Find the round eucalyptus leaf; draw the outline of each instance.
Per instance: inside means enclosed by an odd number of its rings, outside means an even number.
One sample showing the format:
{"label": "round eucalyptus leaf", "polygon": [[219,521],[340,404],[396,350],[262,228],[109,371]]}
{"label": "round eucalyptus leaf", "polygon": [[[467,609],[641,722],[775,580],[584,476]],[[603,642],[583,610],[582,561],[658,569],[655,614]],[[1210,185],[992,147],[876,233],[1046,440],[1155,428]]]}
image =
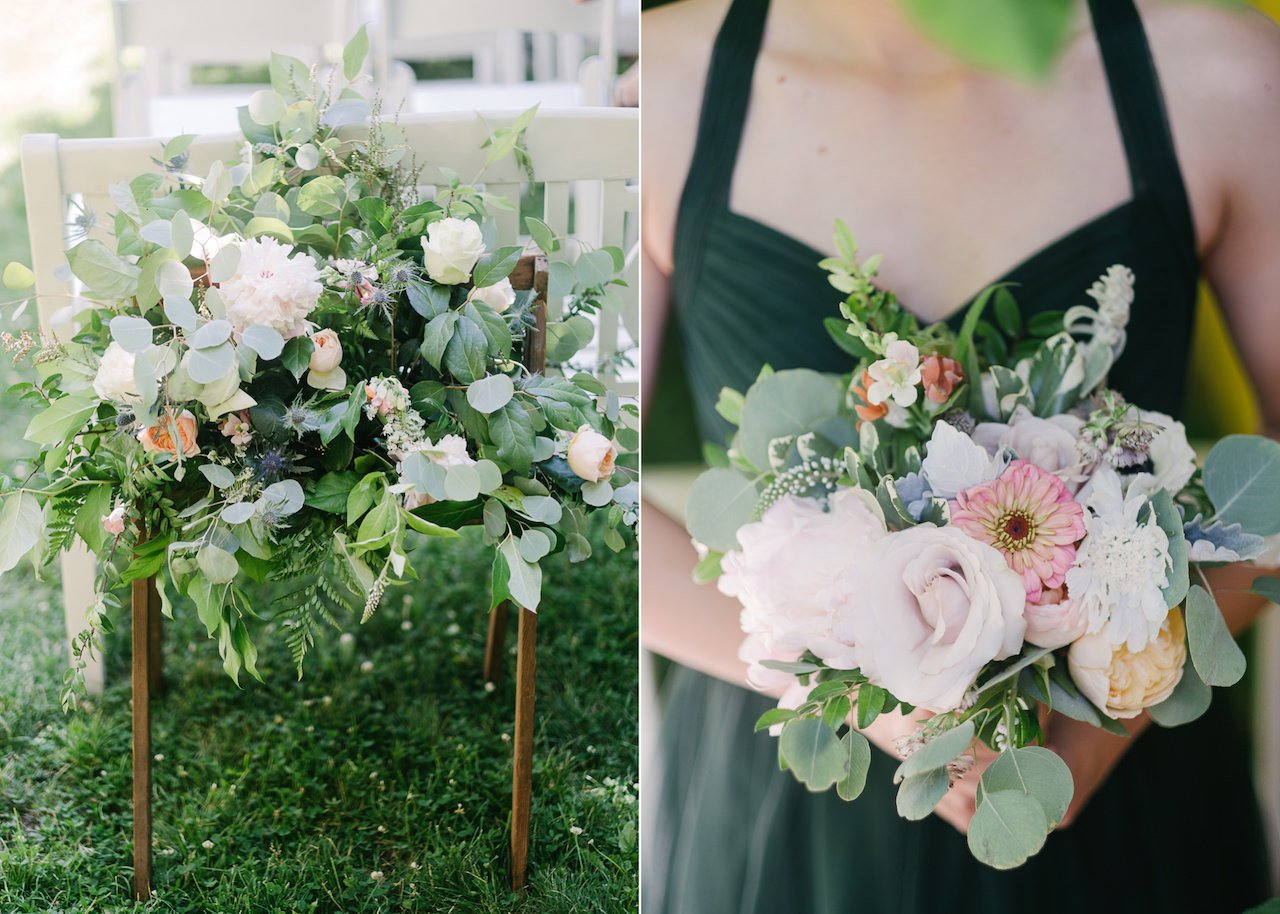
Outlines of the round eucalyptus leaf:
{"label": "round eucalyptus leaf", "polygon": [[488,494],[499,488],[503,484],[502,473],[497,464],[487,460],[480,460],[475,463],[474,467],[480,479],[480,494]]}
{"label": "round eucalyptus leaf", "polygon": [[113,340],[128,352],[137,354],[152,344],[153,327],[147,319],[120,315],[113,318],[110,323],[110,330]]}
{"label": "round eucalyptus leaf", "polygon": [[190,271],[180,260],[172,259],[166,259],[161,262],[156,273],[156,287],[163,299],[189,299],[194,288],[194,283]]}
{"label": "round eucalyptus leaf", "polygon": [[250,97],[248,103],[248,112],[250,117],[255,123],[265,126],[273,125],[282,119],[287,112],[287,106],[283,97],[276,91],[269,89],[255,91]]}
{"label": "round eucalyptus leaf", "polygon": [[1056,754],[1045,747],[1032,746],[1023,748],[1006,750],[996,758],[982,775],[980,786],[983,795],[1008,790],[1018,790],[1040,803],[1050,829],[1055,827],[1064,817],[1074,792],[1073,778],[1067,764]]}
{"label": "round eucalyptus leaf", "polygon": [[212,384],[224,378],[235,366],[235,354],[233,349],[227,342],[210,348],[194,349],[189,350],[184,361],[187,372],[191,379],[200,384]]}
{"label": "round eucalyptus leaf", "polygon": [[174,325],[187,332],[191,332],[197,327],[199,320],[196,310],[187,297],[177,296],[166,296],[164,300],[163,309],[166,316]]}
{"label": "round eucalyptus leaf", "polygon": [[752,465],[761,469],[769,468],[769,443],[778,438],[809,432],[822,420],[839,414],[843,400],[843,392],[837,378],[805,369],[795,369],[776,372],[753,385],[747,393],[742,413],[741,427],[737,437],[738,448]]}
{"label": "round eucalyptus leaf", "polygon": [[1201,680],[1195,668],[1194,662],[1189,656],[1184,664],[1181,677],[1170,696],[1162,702],[1147,708],[1147,712],[1158,725],[1165,727],[1181,726],[1197,719],[1207,711],[1212,701],[1212,689]]}
{"label": "round eucalyptus leaf", "polygon": [[239,570],[238,562],[232,553],[215,545],[206,545],[199,550],[196,557],[198,566],[208,580],[214,584],[225,584],[233,581]]}
{"label": "round eucalyptus leaf", "polygon": [[299,482],[293,479],[286,479],[268,486],[261,495],[260,501],[280,515],[288,516],[294,514],[302,508],[305,500],[305,494]]}
{"label": "round eucalyptus leaf", "polygon": [[608,480],[600,480],[596,482],[584,482],[581,489],[584,502],[593,507],[603,507],[609,504],[613,498],[613,488]]}
{"label": "round eucalyptus leaf", "polygon": [[205,349],[219,346],[227,342],[230,337],[232,326],[228,320],[214,320],[206,323],[189,336],[188,341],[189,346],[194,349]]}
{"label": "round eucalyptus leaf", "polygon": [[1210,686],[1226,687],[1235,684],[1244,674],[1246,667],[1245,657],[1228,628],[1215,600],[1204,588],[1197,584],[1191,586],[1186,603],[1186,624],[1188,645],[1195,668],[1203,682]]}
{"label": "round eucalyptus leaf", "polygon": [[264,325],[254,325],[245,329],[240,338],[241,343],[251,349],[264,359],[273,359],[279,356],[283,350],[284,340],[280,333],[271,327]]}
{"label": "round eucalyptus leaf", "polygon": [[466,393],[468,403],[480,413],[489,414],[497,411],[507,404],[514,395],[514,383],[508,375],[496,374],[479,379],[468,386]]}
{"label": "round eucalyptus leaf", "polygon": [[518,546],[520,554],[526,561],[537,562],[549,553],[553,545],[551,537],[543,531],[535,528],[530,528],[521,535]]}
{"label": "round eucalyptus leaf", "polygon": [[220,518],[229,524],[236,525],[244,523],[251,519],[257,511],[254,502],[238,502],[224,507],[220,513]]}
{"label": "round eucalyptus leaf", "polygon": [[231,279],[235,274],[239,264],[240,254],[240,249],[238,245],[227,245],[215,254],[210,263],[210,281],[216,283]]}
{"label": "round eucalyptus leaf", "polygon": [[759,491],[755,482],[732,470],[725,468],[713,468],[699,475],[691,488],[686,511],[686,520],[689,531],[693,538],[714,551],[727,552],[738,548],[737,530],[751,521],[759,496]]}
{"label": "round eucalyptus leaf", "polygon": [[448,469],[445,477],[444,486],[446,498],[453,501],[469,501],[474,499],[480,494],[481,482],[479,474],[473,466],[456,466]]}
{"label": "round eucalyptus leaf", "polygon": [[295,155],[295,160],[299,168],[309,171],[314,169],[318,166],[320,159],[319,149],[313,143],[306,143],[297,148]]}
{"label": "round eucalyptus leaf", "polygon": [[536,495],[534,496],[526,496],[520,509],[522,513],[534,520],[549,525],[554,525],[560,522],[563,510],[559,502],[548,496]]}
{"label": "round eucalyptus leaf", "polygon": [[1050,829],[1042,807],[1036,800],[1019,790],[1004,790],[985,793],[969,825],[968,845],[975,858],[997,869],[1009,869],[1020,865],[1040,850]]}
{"label": "round eucalyptus leaf", "polygon": [[832,729],[817,719],[798,719],[787,722],[783,727],[779,748],[789,769],[810,791],[817,792],[825,790],[844,777],[848,770],[848,751]]}
{"label": "round eucalyptus leaf", "polygon": [[1231,435],[1220,440],[1205,459],[1203,478],[1205,489],[1217,513],[1217,518],[1228,524],[1239,523],[1246,532],[1264,536],[1280,533],[1280,442],[1252,435]]}
{"label": "round eucalyptus leaf", "polygon": [[228,468],[218,464],[206,463],[199,466],[200,473],[216,488],[221,489],[228,487],[235,483],[235,476]]}
{"label": "round eucalyptus leaf", "polygon": [[899,786],[896,802],[898,814],[905,819],[916,821],[926,818],[946,793],[949,786],[949,776],[945,768],[935,768],[920,774],[905,778]]}

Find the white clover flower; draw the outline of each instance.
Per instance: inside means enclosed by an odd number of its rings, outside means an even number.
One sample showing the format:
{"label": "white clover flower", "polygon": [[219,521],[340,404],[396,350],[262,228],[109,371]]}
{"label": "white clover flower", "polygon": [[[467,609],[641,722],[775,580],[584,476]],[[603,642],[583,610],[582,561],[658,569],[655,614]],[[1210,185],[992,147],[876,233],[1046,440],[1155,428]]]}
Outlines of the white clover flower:
{"label": "white clover flower", "polygon": [[1087,488],[1086,537],[1077,549],[1075,564],[1066,574],[1066,585],[1073,600],[1078,601],[1088,618],[1088,633],[1102,633],[1113,646],[1125,645],[1130,652],[1140,651],[1157,636],[1169,612],[1163,594],[1171,566],[1168,537],[1158,525],[1153,511],[1144,523],[1137,519],[1148,498],[1137,492],[1124,497],[1119,476],[1109,467],[1100,467]]}
{"label": "white clover flower", "polygon": [[886,334],[885,358],[871,364],[867,370],[872,382],[867,389],[867,402],[874,406],[882,404],[891,399],[900,407],[908,407],[914,404],[918,397],[918,387],[921,382],[920,359],[918,348],[909,342],[897,339],[896,334]]}
{"label": "white clover flower", "polygon": [[291,249],[272,238],[266,236],[245,241],[240,247],[240,258],[234,275],[219,286],[227,307],[227,318],[238,333],[254,325],[265,325],[274,329],[287,339],[305,335],[308,327],[306,318],[314,309],[323,290],[317,265],[309,254],[301,253],[291,256]]}

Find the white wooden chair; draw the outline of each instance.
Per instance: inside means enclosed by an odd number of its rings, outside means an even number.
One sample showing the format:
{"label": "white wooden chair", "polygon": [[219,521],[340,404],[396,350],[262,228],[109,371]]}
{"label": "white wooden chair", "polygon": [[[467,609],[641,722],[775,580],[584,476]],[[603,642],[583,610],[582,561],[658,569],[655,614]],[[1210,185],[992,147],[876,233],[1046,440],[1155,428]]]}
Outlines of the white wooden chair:
{"label": "white wooden chair", "polygon": [[343,44],[359,25],[353,0],[221,0],[214,4],[192,0],[112,0],[115,35],[114,133],[118,136],[170,135],[237,130],[236,111],[260,84],[192,85],[192,68],[208,65],[260,65],[269,60],[271,51],[290,54],[309,64],[323,65],[338,59]]}
{"label": "white wooden chair", "polygon": [[[495,216],[498,244],[514,243],[521,238],[522,216],[537,215],[559,234],[588,245],[621,244],[635,235],[639,165],[639,117],[634,109],[586,108],[541,112],[526,133],[536,181],[545,187],[541,213],[499,212]],[[66,139],[46,134],[25,136],[22,145],[22,163],[33,264],[42,326],[64,335],[74,332],[70,323],[55,324],[55,315],[66,310],[67,294],[75,295],[64,269],[68,235],[67,218],[73,207],[101,214],[91,233],[104,238],[114,207],[107,192],[110,185],[152,170],[163,141],[153,138]],[[149,582],[134,582],[134,832],[136,893],[145,898],[150,882],[150,695],[157,682],[159,654],[157,602]],[[399,122],[418,161],[428,163],[421,178],[428,189],[441,180],[440,165],[468,174],[481,172],[487,152],[480,148],[490,129],[510,124],[518,112],[486,112],[484,123],[474,113],[406,116]],[[524,886],[532,767],[533,651],[536,615],[520,612],[512,826],[512,883],[516,887]],[[95,571],[93,556],[80,546],[63,559],[64,600],[69,638],[82,630],[92,600]],[[205,174],[215,160],[235,160],[241,144],[238,134],[196,137],[189,149],[189,172]],[[483,183],[487,191],[518,202],[524,175],[510,157],[485,172]],[[619,338],[616,317],[601,321],[597,350],[607,353]],[[103,681],[100,655],[85,672],[91,690],[100,693]],[[576,209],[595,208],[575,221],[595,233],[584,236],[570,224],[571,198]],[[492,618],[487,658],[500,657],[501,637],[495,638]],[[575,188],[591,188],[589,194],[574,199]],[[496,665],[486,661],[486,675],[496,675]],[[505,631],[505,603],[500,632]]]}
{"label": "white wooden chair", "polygon": [[[374,39],[375,75],[388,98],[405,97],[409,111],[435,111],[482,108],[495,104],[527,106],[540,102],[548,106],[608,104],[617,60],[616,28],[617,0],[600,0],[580,4],[565,0],[464,0],[379,0]],[[486,35],[491,36],[497,50],[493,84],[440,80],[405,85],[404,68],[396,66],[399,61],[427,58],[439,42]],[[581,69],[589,42],[597,47],[601,66]],[[525,48],[525,34],[535,36],[533,62]],[[533,67],[535,82],[525,81],[528,68]],[[554,55],[547,51],[554,43]]]}

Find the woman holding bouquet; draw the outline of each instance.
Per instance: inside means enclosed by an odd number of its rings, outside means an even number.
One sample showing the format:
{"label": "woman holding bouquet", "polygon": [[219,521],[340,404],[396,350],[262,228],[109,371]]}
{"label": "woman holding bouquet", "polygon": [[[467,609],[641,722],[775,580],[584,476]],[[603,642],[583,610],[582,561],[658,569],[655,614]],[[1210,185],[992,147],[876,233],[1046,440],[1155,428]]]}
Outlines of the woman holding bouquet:
{"label": "woman holding bouquet", "polygon": [[[1078,26],[1050,82],[1033,87],[967,68],[917,35],[890,0],[689,0],[646,15],[645,134],[646,376],[650,383],[683,371],[702,441],[723,446],[730,428],[714,409],[720,388],[746,389],[764,364],[845,373],[851,362],[823,333],[838,300],[819,266],[835,219],[847,221],[867,251],[886,254],[885,282],[924,321],[948,318],[991,281],[1013,282],[1024,308],[1064,310],[1111,264],[1126,263],[1138,277],[1127,347],[1109,376],[1112,387],[1145,407],[1177,416],[1182,410],[1198,279],[1204,274],[1219,296],[1273,433],[1280,425],[1280,240],[1280,174],[1269,151],[1280,146],[1280,33],[1257,15],[1207,6],[1098,0],[1080,4]],[[867,734],[877,746],[866,791],[855,804],[805,790],[777,768],[775,745],[751,726],[772,701],[745,690],[736,603],[690,581],[695,556],[680,524],[651,507],[645,519],[643,632],[648,647],[680,663],[668,675],[656,799],[646,820],[645,903],[650,914],[800,911],[1241,911],[1268,896],[1266,857],[1244,736],[1221,699],[1194,725],[1165,731],[1135,717],[1128,740],[1055,715],[1046,721],[1047,742],[1072,768],[1076,795],[1063,832],[1021,868],[1000,873],[973,861],[962,837],[974,808],[975,771],[948,793],[932,818],[913,824],[897,818],[892,790],[895,738],[913,729],[911,721],[882,717]],[[1227,568],[1213,582],[1233,632],[1248,627],[1261,602],[1243,595],[1254,572]],[[660,368],[657,349],[665,328],[681,352]],[[647,401],[650,416],[676,414],[659,399]],[[657,456],[651,433],[645,459]]]}

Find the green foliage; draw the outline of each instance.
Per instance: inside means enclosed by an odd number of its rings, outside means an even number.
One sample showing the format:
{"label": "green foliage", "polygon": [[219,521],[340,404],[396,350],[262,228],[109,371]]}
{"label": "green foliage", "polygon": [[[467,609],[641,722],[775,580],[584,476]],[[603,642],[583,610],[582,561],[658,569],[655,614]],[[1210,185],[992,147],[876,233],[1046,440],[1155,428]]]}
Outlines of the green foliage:
{"label": "green foliage", "polygon": [[1215,519],[1230,524],[1239,523],[1247,533],[1265,536],[1280,533],[1280,513],[1274,509],[1280,498],[1280,442],[1256,436],[1232,435],[1219,440],[1205,459],[1203,474],[1204,487],[1216,511]]}

